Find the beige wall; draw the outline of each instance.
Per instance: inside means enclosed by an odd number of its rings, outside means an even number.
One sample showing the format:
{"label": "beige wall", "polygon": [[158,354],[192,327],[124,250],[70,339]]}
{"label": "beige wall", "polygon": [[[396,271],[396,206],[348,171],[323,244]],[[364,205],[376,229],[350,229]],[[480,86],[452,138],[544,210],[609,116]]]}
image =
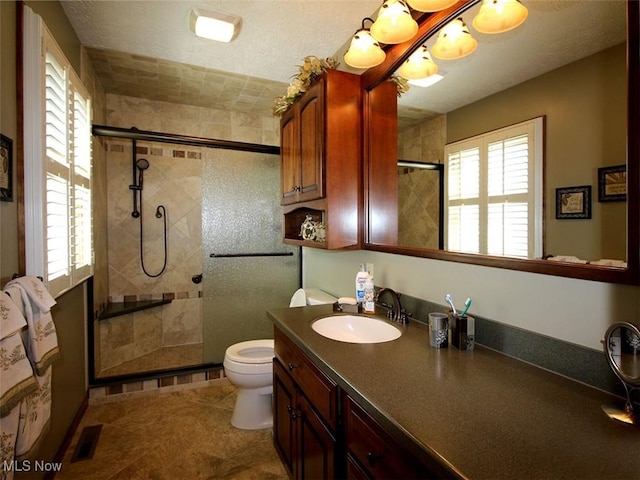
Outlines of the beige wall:
{"label": "beige wall", "polygon": [[[566,66],[447,114],[447,142],[453,142],[499,128],[540,116],[546,116],[546,143],[544,192],[545,200],[545,254],[562,255],[573,255],[586,260],[597,260],[601,258],[626,259],[626,212],[624,202],[598,203],[597,198],[597,167],[625,164],[626,160],[626,68],[625,45],[622,44]],[[555,188],[592,185],[592,219],[558,220],[555,216]]]}

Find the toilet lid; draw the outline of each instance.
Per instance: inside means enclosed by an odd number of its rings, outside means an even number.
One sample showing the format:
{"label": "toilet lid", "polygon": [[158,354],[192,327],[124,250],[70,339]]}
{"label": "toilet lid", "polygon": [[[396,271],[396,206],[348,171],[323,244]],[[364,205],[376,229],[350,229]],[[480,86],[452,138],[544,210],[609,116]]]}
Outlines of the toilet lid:
{"label": "toilet lid", "polygon": [[305,289],[299,288],[293,295],[290,301],[290,307],[295,307],[306,306],[307,302]]}
{"label": "toilet lid", "polygon": [[225,354],[226,358],[239,363],[255,364],[262,363],[271,363],[274,356],[274,339],[261,339],[242,342],[232,345],[227,349]]}

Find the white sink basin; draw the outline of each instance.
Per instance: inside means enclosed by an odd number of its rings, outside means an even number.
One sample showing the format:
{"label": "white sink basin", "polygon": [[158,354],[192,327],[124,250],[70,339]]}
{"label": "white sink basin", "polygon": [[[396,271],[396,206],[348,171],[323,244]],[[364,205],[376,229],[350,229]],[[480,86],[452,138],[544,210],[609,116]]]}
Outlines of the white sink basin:
{"label": "white sink basin", "polygon": [[380,343],[395,340],[401,336],[401,331],[394,326],[384,321],[375,318],[355,315],[334,315],[316,319],[311,325],[313,330],[321,335],[334,340],[350,343]]}

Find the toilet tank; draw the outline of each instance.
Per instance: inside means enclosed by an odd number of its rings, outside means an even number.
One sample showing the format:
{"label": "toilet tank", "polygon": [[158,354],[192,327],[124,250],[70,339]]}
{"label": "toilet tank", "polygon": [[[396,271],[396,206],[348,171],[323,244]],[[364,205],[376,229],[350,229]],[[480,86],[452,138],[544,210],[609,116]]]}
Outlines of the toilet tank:
{"label": "toilet tank", "polygon": [[306,297],[306,301],[307,305],[312,305],[331,304],[337,301],[337,298],[321,290],[317,289],[305,289]]}

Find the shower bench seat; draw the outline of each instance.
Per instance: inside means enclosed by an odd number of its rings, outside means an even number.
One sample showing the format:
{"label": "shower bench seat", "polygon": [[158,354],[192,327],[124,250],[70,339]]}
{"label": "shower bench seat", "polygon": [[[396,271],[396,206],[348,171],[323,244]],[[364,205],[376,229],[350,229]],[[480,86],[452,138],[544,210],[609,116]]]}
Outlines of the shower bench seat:
{"label": "shower bench seat", "polygon": [[171,303],[173,299],[163,299],[159,300],[145,300],[129,302],[121,302],[109,303],[102,313],[98,317],[99,320],[103,320],[136,312],[139,311],[160,306]]}

